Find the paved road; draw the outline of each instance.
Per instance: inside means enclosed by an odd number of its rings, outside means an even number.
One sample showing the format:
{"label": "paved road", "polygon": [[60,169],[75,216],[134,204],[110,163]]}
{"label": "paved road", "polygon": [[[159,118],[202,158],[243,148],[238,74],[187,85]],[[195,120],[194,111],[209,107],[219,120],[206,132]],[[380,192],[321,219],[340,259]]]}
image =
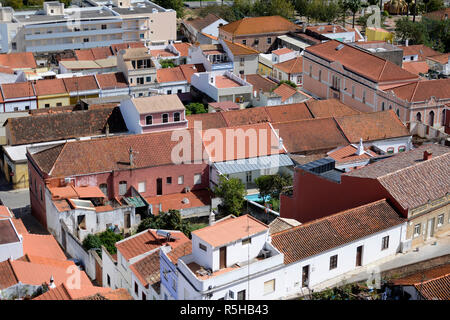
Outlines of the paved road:
{"label": "paved road", "polygon": [[[218,1],[185,1],[184,4],[187,7],[195,9],[196,8],[205,7],[207,6],[216,4],[221,5],[222,3],[222,1],[220,0],[216,0]],[[223,3],[225,5],[231,6],[233,3],[233,1],[226,1],[224,0]]]}

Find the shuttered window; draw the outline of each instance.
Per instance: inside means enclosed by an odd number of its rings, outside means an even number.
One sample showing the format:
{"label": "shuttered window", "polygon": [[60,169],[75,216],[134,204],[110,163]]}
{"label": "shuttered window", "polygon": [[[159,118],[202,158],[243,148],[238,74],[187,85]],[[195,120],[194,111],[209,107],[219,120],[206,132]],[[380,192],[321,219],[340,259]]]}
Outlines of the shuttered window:
{"label": "shuttered window", "polygon": [[264,282],[264,294],[268,294],[274,292],[275,290],[275,279],[272,279],[272,280]]}

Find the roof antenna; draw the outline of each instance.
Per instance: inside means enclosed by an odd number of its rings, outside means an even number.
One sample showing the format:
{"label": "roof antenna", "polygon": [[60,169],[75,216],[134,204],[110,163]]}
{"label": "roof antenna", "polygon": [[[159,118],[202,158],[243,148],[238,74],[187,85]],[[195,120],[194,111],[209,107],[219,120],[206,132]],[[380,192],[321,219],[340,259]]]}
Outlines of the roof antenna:
{"label": "roof antenna", "polygon": [[48,287],[51,289],[54,289],[56,286],[54,282],[53,274],[52,276],[51,274],[50,282]]}

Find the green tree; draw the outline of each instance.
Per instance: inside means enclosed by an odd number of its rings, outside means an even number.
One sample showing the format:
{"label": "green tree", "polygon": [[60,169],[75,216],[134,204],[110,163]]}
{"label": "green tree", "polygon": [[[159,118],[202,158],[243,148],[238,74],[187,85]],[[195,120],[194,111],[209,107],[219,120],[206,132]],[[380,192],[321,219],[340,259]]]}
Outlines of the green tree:
{"label": "green tree", "polygon": [[444,1],[442,0],[424,0],[425,8],[425,12],[431,12],[443,9],[444,7],[445,9]]}
{"label": "green tree", "polygon": [[100,255],[102,250],[97,250],[103,245],[110,254],[114,254],[118,251],[115,246],[115,243],[123,239],[123,237],[121,234],[117,234],[113,231],[109,229],[97,235],[89,234],[83,241],[83,246],[86,250],[95,249]]}
{"label": "green tree", "polygon": [[396,21],[396,30],[395,32],[397,37],[404,41],[408,39],[411,43],[410,44],[428,44],[428,35],[426,29],[422,23],[414,23],[407,18],[408,17],[404,17]]}
{"label": "green tree", "polygon": [[207,113],[207,111],[204,105],[201,103],[192,102],[185,106],[186,111],[186,115],[197,114],[203,113]]}
{"label": "green tree", "polygon": [[271,194],[273,185],[273,179],[271,175],[262,175],[255,179],[255,183],[258,189],[260,195],[263,199],[263,201],[266,201],[266,198]]}
{"label": "green tree", "polygon": [[349,0],[347,1],[348,5],[348,9],[352,12],[352,28],[354,28],[355,24],[355,18],[356,14],[361,8],[361,0]]}
{"label": "green tree", "polygon": [[171,68],[176,67],[175,63],[172,60],[168,59],[163,59],[165,60],[160,60],[159,62],[161,66],[161,68]]}
{"label": "green tree", "polygon": [[287,174],[276,174],[274,175],[265,175],[258,177],[255,181],[259,191],[264,200],[270,195],[272,199],[278,199],[281,193],[285,187],[292,185],[292,179],[291,175]]}
{"label": "green tree", "polygon": [[297,11],[298,15],[302,16],[306,16],[307,9],[309,4],[309,1],[307,0],[294,0],[294,9]]}
{"label": "green tree", "polygon": [[184,16],[184,5],[183,0],[154,0],[153,2],[167,9],[171,9],[175,10],[177,14],[177,18],[183,18]]}
{"label": "green tree", "polygon": [[245,200],[246,191],[245,186],[240,179],[236,178],[227,178],[222,175],[219,179],[219,183],[214,191],[216,195],[222,199],[222,206],[225,212],[238,216],[242,213],[242,211]]}
{"label": "green tree", "polygon": [[252,12],[252,16],[269,16],[278,15],[283,17],[287,19],[292,19],[294,16],[294,6],[291,1],[285,0],[256,0],[253,5]]}
{"label": "green tree", "polygon": [[157,215],[146,218],[138,225],[137,232],[141,232],[148,229],[178,230],[182,232],[190,238],[191,234],[192,227],[188,221],[181,218],[180,210],[172,210],[172,209],[167,212],[161,212]]}
{"label": "green tree", "polygon": [[338,0],[339,12],[339,14],[342,18],[343,27],[345,28],[346,21],[347,15],[347,11],[349,10],[347,0]]}
{"label": "green tree", "polygon": [[281,80],[277,86],[276,88],[283,84],[286,84],[294,88],[297,88],[297,85],[293,82],[289,80]]}

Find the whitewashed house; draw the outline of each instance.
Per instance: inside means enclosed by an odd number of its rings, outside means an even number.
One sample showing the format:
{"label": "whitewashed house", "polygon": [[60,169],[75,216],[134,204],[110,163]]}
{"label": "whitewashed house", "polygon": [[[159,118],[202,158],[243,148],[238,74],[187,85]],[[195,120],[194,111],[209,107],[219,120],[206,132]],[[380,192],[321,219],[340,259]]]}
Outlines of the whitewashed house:
{"label": "whitewashed house", "polygon": [[[12,218],[3,217],[0,212],[0,263],[9,259],[15,260],[23,256],[23,239],[21,235],[17,231],[11,219]],[[8,209],[6,207],[2,207]]]}
{"label": "whitewashed house", "polygon": [[374,265],[378,261],[390,257],[403,250],[406,237],[406,219],[402,218],[385,199],[341,212],[316,220],[301,225],[287,230],[272,234],[272,245],[284,254],[285,274],[286,278],[284,292],[286,296],[304,294],[312,290],[326,288],[326,281],[338,279],[347,273],[359,268],[363,270],[368,265]]}
{"label": "whitewashed house", "polygon": [[189,300],[237,300],[274,299],[281,298],[285,294],[283,254],[271,244],[271,239],[268,226],[248,215],[244,215],[237,218],[231,216],[216,222],[212,225],[192,232],[192,253],[185,255],[178,259],[175,266],[169,256],[171,251],[165,248],[161,249],[161,260],[171,265],[168,273],[176,276],[176,291],[170,282],[162,281],[161,285],[166,294],[168,299]]}

